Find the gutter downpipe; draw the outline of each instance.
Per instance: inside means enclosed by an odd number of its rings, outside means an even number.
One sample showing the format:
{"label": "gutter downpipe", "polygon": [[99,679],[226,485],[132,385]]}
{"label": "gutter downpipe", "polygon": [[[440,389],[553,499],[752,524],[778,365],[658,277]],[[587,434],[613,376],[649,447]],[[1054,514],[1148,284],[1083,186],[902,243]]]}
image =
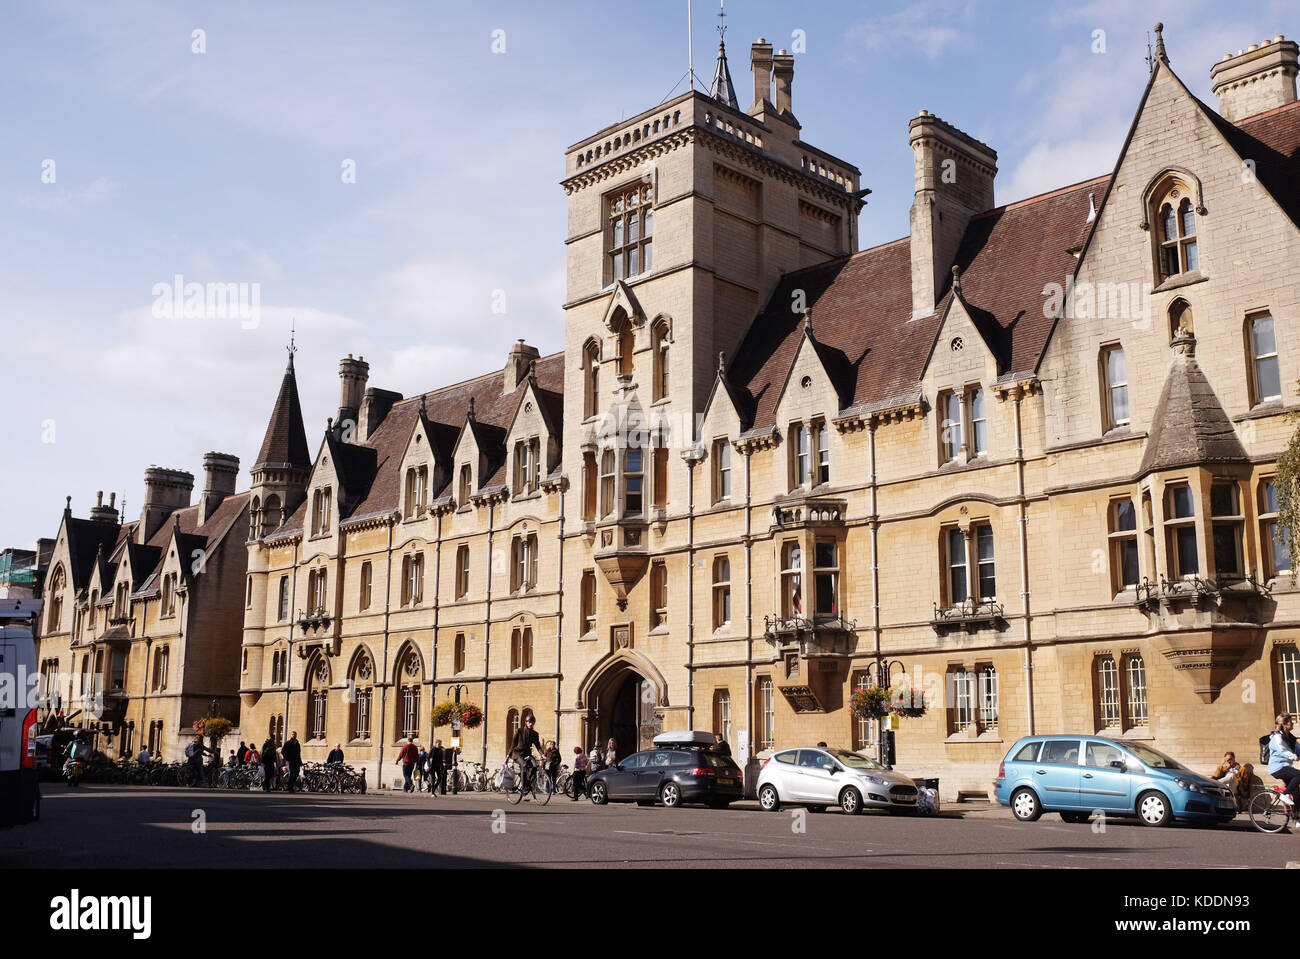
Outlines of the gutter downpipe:
{"label": "gutter downpipe", "polygon": [[1028,729],[1028,735],[1035,735],[1032,645],[1027,529],[1028,520],[1025,487],[1025,467],[1021,405],[1024,394],[1023,387],[1017,386],[1013,392],[1016,445],[1017,485],[1021,591],[1023,618],[1024,660]]}

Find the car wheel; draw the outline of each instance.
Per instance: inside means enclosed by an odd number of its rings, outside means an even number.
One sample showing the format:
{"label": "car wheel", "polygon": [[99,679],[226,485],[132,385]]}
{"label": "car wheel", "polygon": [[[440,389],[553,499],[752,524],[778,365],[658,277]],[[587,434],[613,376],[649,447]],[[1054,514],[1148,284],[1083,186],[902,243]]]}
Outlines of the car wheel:
{"label": "car wheel", "polygon": [[760,788],[758,795],[758,799],[760,807],[763,811],[777,811],[780,807],[779,797],[775,787],[770,784],[766,784]]}
{"label": "car wheel", "polygon": [[848,815],[856,815],[860,813],[862,808],[862,799],[860,794],[856,788],[852,787],[847,787],[841,793],[839,797],[839,804],[844,813]]}
{"label": "car wheel", "polygon": [[1163,794],[1156,791],[1149,791],[1139,795],[1137,803],[1137,810],[1139,818],[1144,825],[1155,826],[1166,826],[1173,820],[1169,802]]}
{"label": "car wheel", "polygon": [[1040,817],[1042,812],[1041,805],[1036,795],[1031,789],[1022,788],[1012,795],[1010,804],[1015,818],[1023,822],[1034,822]]}
{"label": "car wheel", "polygon": [[659,798],[665,807],[672,808],[679,807],[682,803],[682,797],[680,787],[677,783],[671,781],[664,784],[661,789]]}
{"label": "car wheel", "polygon": [[590,798],[594,805],[605,805],[608,801],[607,787],[604,782],[599,780],[592,783],[590,787]]}
{"label": "car wheel", "polygon": [[1087,813],[1079,812],[1067,812],[1063,811],[1059,814],[1064,822],[1077,824],[1087,822],[1089,817]]}

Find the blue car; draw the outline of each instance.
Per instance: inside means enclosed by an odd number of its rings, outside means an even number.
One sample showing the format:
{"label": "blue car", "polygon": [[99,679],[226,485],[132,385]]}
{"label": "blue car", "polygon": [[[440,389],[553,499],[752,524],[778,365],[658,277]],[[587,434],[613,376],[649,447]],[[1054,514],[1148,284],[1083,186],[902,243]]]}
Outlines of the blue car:
{"label": "blue car", "polygon": [[1145,825],[1164,826],[1178,820],[1215,824],[1232,820],[1237,812],[1232,794],[1218,783],[1189,770],[1170,757],[1141,743],[1083,735],[1030,736],[1016,741],[1000,765],[995,785],[997,802],[1010,807],[1018,821],[1033,822],[1045,811],[1058,812],[1066,822],[1085,822],[1096,812],[1120,816],[1135,816]]}

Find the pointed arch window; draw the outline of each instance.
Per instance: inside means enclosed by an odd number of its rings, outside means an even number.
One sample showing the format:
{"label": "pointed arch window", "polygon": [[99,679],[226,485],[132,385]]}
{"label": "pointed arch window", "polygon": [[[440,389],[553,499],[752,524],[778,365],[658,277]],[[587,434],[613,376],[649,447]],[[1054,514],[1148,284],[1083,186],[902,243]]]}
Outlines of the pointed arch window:
{"label": "pointed arch window", "polygon": [[399,738],[415,738],[419,734],[420,724],[420,709],[422,670],[418,655],[413,649],[408,651],[402,661],[398,674],[400,710],[399,719]]}
{"label": "pointed arch window", "polygon": [[583,352],[584,394],[584,418],[598,415],[600,408],[600,370],[601,364],[600,347],[597,341],[593,340],[588,342]]}
{"label": "pointed arch window", "polygon": [[52,634],[59,631],[63,615],[64,592],[66,583],[66,579],[62,566],[56,568],[49,591],[50,603],[47,625],[47,632]]}
{"label": "pointed arch window", "polygon": [[1170,177],[1162,182],[1151,195],[1151,209],[1158,274],[1161,281],[1199,269],[1199,254],[1197,209],[1188,186],[1180,177]]}
{"label": "pointed arch window", "polygon": [[655,401],[667,398],[669,394],[670,356],[670,333],[668,323],[661,319],[654,326],[652,330],[652,341],[655,349],[654,360],[654,384],[653,397]]}
{"label": "pointed arch window", "polygon": [[636,184],[606,197],[607,216],[606,239],[608,263],[607,283],[637,276],[652,269],[652,257],[654,186],[639,180]]}
{"label": "pointed arch window", "polygon": [[350,708],[349,724],[352,740],[357,741],[365,741],[371,739],[371,722],[373,699],[374,664],[369,655],[363,653],[354,666],[351,677],[353,685],[353,696]]}

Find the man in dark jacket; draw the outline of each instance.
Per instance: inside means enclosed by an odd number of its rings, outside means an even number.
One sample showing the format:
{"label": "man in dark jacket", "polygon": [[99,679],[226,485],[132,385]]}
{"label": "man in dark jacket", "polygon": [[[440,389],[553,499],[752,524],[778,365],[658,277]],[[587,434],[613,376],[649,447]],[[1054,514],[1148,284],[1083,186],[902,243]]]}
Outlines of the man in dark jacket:
{"label": "man in dark jacket", "polygon": [[444,763],[444,752],[441,739],[437,739],[429,752],[428,758],[429,766],[429,790],[432,795],[440,789],[442,794],[446,795],[446,771]]}
{"label": "man in dark jacket", "polygon": [[344,753],[341,748],[341,743],[335,745],[335,747],[329,754],[326,760],[327,764],[336,765],[343,765],[345,761]]}
{"label": "man in dark jacket", "polygon": [[535,729],[535,719],[531,714],[526,717],[522,726],[515,733],[511,748],[511,755],[518,760],[521,774],[524,778],[525,783],[531,783],[536,767],[533,758],[534,748],[539,756],[543,755],[540,739]]}
{"label": "man in dark jacket", "polygon": [[269,791],[273,789],[277,774],[278,760],[276,744],[271,736],[264,742],[261,753],[264,776],[263,781],[263,791]]}
{"label": "man in dark jacket", "polygon": [[236,764],[240,766],[244,764],[248,749],[248,747],[242,740],[236,752]]}
{"label": "man in dark jacket", "polygon": [[283,756],[289,767],[289,778],[288,789],[291,793],[295,790],[302,763],[300,743],[297,739],[296,731],[292,731],[289,741],[285,742],[281,750]]}
{"label": "man in dark jacket", "polygon": [[731,751],[729,745],[720,733],[714,733],[715,742],[712,751],[723,756],[731,756]]}

